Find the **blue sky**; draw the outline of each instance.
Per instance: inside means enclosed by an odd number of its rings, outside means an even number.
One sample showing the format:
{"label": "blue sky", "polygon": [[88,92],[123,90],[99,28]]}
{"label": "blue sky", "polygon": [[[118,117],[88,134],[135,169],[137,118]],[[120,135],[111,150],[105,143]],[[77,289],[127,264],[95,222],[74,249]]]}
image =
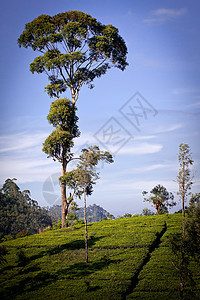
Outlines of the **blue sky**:
{"label": "blue sky", "polygon": [[[19,1],[2,1],[1,13],[1,84],[0,119],[0,185],[8,178],[17,178],[17,182],[21,189],[30,189],[33,198],[43,206],[60,204],[58,178],[60,170],[60,165],[47,158],[42,151],[42,143],[52,130],[46,119],[52,99],[45,94],[44,88],[47,84],[47,78],[43,75],[32,75],[29,69],[29,65],[37,54],[28,49],[18,49],[17,39],[24,29],[24,25],[41,14],[53,15],[70,10],[80,10],[90,14],[104,24],[111,24],[118,28],[128,47],[128,61],[129,65],[124,72],[114,68],[94,82],[95,87],[92,91],[83,86],[77,104],[81,137],[76,140],[74,152],[78,153],[82,147],[88,144],[98,144],[101,148],[110,150],[114,155],[115,162],[111,165],[100,165],[100,179],[96,185],[93,195],[88,198],[88,204],[97,203],[116,216],[126,213],[140,213],[144,207],[152,208],[147,203],[143,203],[142,190],[151,190],[156,184],[162,184],[170,191],[176,193],[178,189],[176,178],[178,170],[177,154],[180,143],[184,142],[189,144],[193,155],[195,180],[192,191],[200,192],[199,154],[200,126],[199,118],[200,114],[200,45],[199,34],[200,24],[199,13],[200,5],[199,1],[157,1],[153,0],[139,1],[73,1],[63,0]],[[176,211],[181,207],[176,195],[177,204]],[[79,207],[83,205],[82,201],[78,200]],[[131,107],[136,116],[130,114]],[[71,97],[66,92],[65,97]],[[141,110],[141,105],[147,109]],[[109,135],[111,129],[113,134]]]}

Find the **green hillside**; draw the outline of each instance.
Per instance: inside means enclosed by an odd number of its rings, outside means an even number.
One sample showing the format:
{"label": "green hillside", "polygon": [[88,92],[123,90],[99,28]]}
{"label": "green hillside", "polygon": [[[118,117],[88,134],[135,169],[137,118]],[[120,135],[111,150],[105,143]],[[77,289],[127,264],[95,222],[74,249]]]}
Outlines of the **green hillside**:
{"label": "green hillside", "polygon": [[[7,262],[1,267],[0,284],[0,299],[128,299],[178,299],[178,276],[172,265],[173,257],[168,245],[168,238],[171,233],[180,231],[181,225],[181,216],[177,214],[170,215],[125,218],[114,220],[109,220],[88,224],[89,240],[89,264],[85,265],[84,234],[84,225],[78,225],[72,228],[51,231],[1,243],[9,251],[6,256]],[[196,263],[192,262],[191,267],[196,284],[191,292],[190,286],[185,293],[185,299],[196,299],[200,299],[200,269]]]}

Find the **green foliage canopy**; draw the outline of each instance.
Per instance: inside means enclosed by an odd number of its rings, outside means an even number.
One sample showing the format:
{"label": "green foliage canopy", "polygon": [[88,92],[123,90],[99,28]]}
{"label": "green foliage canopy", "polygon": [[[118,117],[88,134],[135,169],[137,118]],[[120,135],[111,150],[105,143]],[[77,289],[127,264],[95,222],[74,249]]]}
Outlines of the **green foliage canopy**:
{"label": "green foliage canopy", "polygon": [[20,47],[31,48],[35,51],[39,51],[43,55],[36,57],[30,65],[30,69],[32,73],[46,73],[50,82],[45,88],[48,94],[52,97],[57,97],[69,88],[71,92],[73,105],[78,97],[81,86],[85,84],[92,88],[92,83],[94,79],[106,73],[108,69],[114,66],[122,70],[126,69],[127,64],[126,60],[127,48],[124,41],[118,32],[118,29],[111,25],[104,25],[99,22],[88,14],[78,11],[67,11],[69,12],[60,13],[52,17],[48,15],[41,15],[25,26],[25,29],[18,39],[18,43]]}
{"label": "green foliage canopy", "polygon": [[69,188],[73,190],[74,192],[73,196],[74,195],[80,197],[84,190],[85,190],[87,195],[91,195],[91,194],[93,190],[93,186],[96,182],[97,179],[99,179],[99,174],[96,169],[96,167],[99,162],[100,161],[104,161],[108,163],[112,163],[113,161],[112,155],[107,151],[101,151],[98,146],[89,146],[88,149],[84,149],[82,150],[82,154],[80,155],[78,165],[77,163],[77,168],[69,172],[66,172],[66,174],[60,178],[61,182],[65,182]]}
{"label": "green foliage canopy", "polygon": [[55,160],[57,160],[62,163],[65,161],[69,161],[72,157],[70,150],[74,146],[73,138],[78,137],[80,134],[77,124],[78,118],[76,115],[76,107],[72,105],[70,100],[64,98],[62,99],[58,99],[52,102],[49,113],[47,117],[48,121],[56,128],[49,136],[45,141],[43,145],[43,150],[47,155]]}

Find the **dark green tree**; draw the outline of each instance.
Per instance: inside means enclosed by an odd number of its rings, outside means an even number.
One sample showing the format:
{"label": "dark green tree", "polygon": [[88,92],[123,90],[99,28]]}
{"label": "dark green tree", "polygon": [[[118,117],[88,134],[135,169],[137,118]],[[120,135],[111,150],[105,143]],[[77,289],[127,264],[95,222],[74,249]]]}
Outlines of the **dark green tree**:
{"label": "dark green tree", "polygon": [[0,192],[0,232],[2,236],[12,234],[10,235],[15,235],[19,233],[19,232],[36,233],[38,232],[39,228],[44,227],[51,225],[51,220],[47,213],[46,209],[40,207],[36,201],[32,199],[28,190],[20,191],[20,189],[15,182],[16,179],[7,179],[4,184]]}
{"label": "dark green tree", "polygon": [[[182,300],[185,299],[189,299],[194,298],[195,300],[194,294],[192,293],[195,283],[193,279],[192,273],[190,269],[190,264],[191,258],[188,246],[188,244],[184,235],[183,237],[181,233],[179,234],[174,234],[170,236],[169,241],[169,245],[171,249],[173,254],[172,259],[172,264],[177,274],[178,279],[179,283],[178,288],[178,299]],[[187,290],[186,289],[190,288],[189,297],[185,297],[183,293]]]}
{"label": "dark green tree", "polygon": [[199,260],[200,260],[200,193],[197,193],[192,195],[190,201],[189,200],[188,215],[185,224],[185,238],[187,243],[187,247],[189,252],[191,256]]}
{"label": "dark green tree", "polygon": [[127,52],[127,48],[124,41],[118,32],[118,29],[111,25],[104,25],[99,22],[88,14],[78,11],[67,11],[69,12],[60,13],[54,16],[45,15],[41,15],[31,22],[26,24],[24,32],[19,36],[18,43],[20,47],[30,48],[41,53],[30,65],[30,69],[32,73],[46,73],[50,82],[45,88],[48,94],[52,97],[57,97],[68,88],[70,89],[73,105],[77,101],[81,87],[85,84],[92,88],[94,79],[106,73],[109,68],[114,67],[124,70],[127,65],[126,58]]}
{"label": "dark green tree", "polygon": [[[190,264],[194,259],[200,262],[200,193],[195,193],[191,198],[189,202],[188,213],[185,222],[185,230],[184,235],[180,233],[181,234],[175,234],[170,237],[170,244],[172,251],[174,255],[174,258],[172,263],[177,273],[179,281],[179,299],[189,299],[193,298],[196,299],[194,289],[195,282],[193,278],[193,273],[190,268]],[[189,286],[190,290],[189,294],[186,298],[183,292],[187,293],[186,292]]]}
{"label": "dark green tree", "polygon": [[145,195],[149,194],[147,193],[149,192],[143,191],[144,201],[148,201],[148,202],[152,203],[156,210],[158,215],[161,213],[164,213],[168,211],[167,208],[168,207],[172,207],[177,204],[172,200],[174,200],[174,196],[170,191],[169,193],[165,187],[159,184],[151,190],[150,193],[149,197],[146,198]]}
{"label": "dark green tree", "polygon": [[87,233],[87,227],[86,204],[86,197],[92,194],[94,185],[99,178],[99,174],[96,170],[96,167],[100,161],[104,161],[107,163],[112,163],[113,161],[112,155],[107,151],[101,151],[98,146],[91,146],[87,149],[83,149],[81,154],[79,158],[79,162],[77,164],[77,168],[71,172],[67,172],[64,176],[61,177],[61,181],[64,181],[73,192],[71,195],[72,198],[76,197],[80,198],[83,193],[84,197],[84,211],[85,233],[85,243],[86,259],[86,263],[88,263],[88,256]]}

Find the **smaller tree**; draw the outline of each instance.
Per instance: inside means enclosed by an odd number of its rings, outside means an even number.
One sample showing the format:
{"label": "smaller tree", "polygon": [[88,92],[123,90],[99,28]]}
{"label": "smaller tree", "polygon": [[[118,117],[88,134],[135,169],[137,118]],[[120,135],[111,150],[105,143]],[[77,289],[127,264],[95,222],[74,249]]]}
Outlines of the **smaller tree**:
{"label": "smaller tree", "polygon": [[154,211],[153,213],[150,209],[147,208],[144,208],[142,211],[142,215],[147,216],[154,215]]}
{"label": "smaller tree", "polygon": [[112,214],[108,212],[106,217],[108,218],[106,219],[113,220],[115,219],[114,215],[112,215]]}
{"label": "smaller tree", "polygon": [[176,205],[176,202],[172,201],[174,200],[174,196],[170,191],[169,193],[165,187],[159,184],[151,190],[150,193],[149,197],[145,197],[148,193],[149,192],[144,191],[142,192],[143,196],[144,196],[144,201],[148,201],[148,202],[152,203],[156,210],[158,215],[161,213],[163,213],[168,212],[168,211],[167,207],[171,207],[170,208]]}
{"label": "smaller tree", "polygon": [[178,193],[180,196],[182,204],[182,224],[183,222],[182,228],[182,232],[184,236],[185,226],[185,204],[187,197],[190,193],[190,191],[192,183],[192,178],[191,174],[190,167],[193,163],[192,156],[188,144],[182,143],[179,147],[179,152],[178,156],[179,164],[179,172],[177,177],[177,181],[179,185],[179,191]]}
{"label": "smaller tree", "polygon": [[93,186],[99,178],[99,174],[96,170],[96,166],[100,161],[104,161],[107,163],[112,163],[113,161],[112,155],[108,152],[101,151],[98,146],[91,146],[87,149],[83,149],[81,154],[79,158],[79,161],[75,170],[68,172],[63,176],[61,177],[61,181],[64,181],[69,188],[73,190],[73,193],[71,193],[71,198],[78,197],[80,198],[83,193],[84,197],[84,210],[85,232],[85,243],[86,259],[86,263],[88,263],[88,255],[87,232],[87,227],[86,204],[86,197],[92,194],[93,190]]}
{"label": "smaller tree", "polygon": [[179,298],[177,298],[181,300],[185,299],[184,295],[184,291],[186,291],[186,288],[190,287],[190,297],[192,298],[195,296],[191,293],[195,284],[194,280],[193,279],[192,273],[189,267],[191,258],[189,250],[187,241],[186,241],[185,237],[178,233],[179,234],[174,234],[170,236],[169,241],[169,246],[171,249],[173,254],[172,259],[172,264],[177,274],[178,279],[179,283],[178,288]]}
{"label": "smaller tree", "polygon": [[132,217],[132,214],[128,213],[125,213],[123,216],[123,218],[127,218]]}
{"label": "smaller tree", "polygon": [[198,261],[200,260],[200,193],[195,193],[191,198],[189,203],[188,212],[188,216],[185,223],[185,235],[180,234],[182,233],[174,234],[170,237],[170,242],[169,244],[171,248],[174,255],[172,263],[177,273],[179,281],[179,299],[185,299],[184,293],[190,286],[190,292],[189,296],[196,299],[195,295],[191,294],[194,289],[195,282],[193,279],[193,273],[190,268],[190,262],[194,259]]}
{"label": "smaller tree", "polygon": [[189,203],[188,212],[188,216],[186,220],[185,229],[185,238],[187,243],[187,247],[189,250],[191,256],[199,260],[200,260],[200,193],[197,193],[193,195],[192,196]]}

